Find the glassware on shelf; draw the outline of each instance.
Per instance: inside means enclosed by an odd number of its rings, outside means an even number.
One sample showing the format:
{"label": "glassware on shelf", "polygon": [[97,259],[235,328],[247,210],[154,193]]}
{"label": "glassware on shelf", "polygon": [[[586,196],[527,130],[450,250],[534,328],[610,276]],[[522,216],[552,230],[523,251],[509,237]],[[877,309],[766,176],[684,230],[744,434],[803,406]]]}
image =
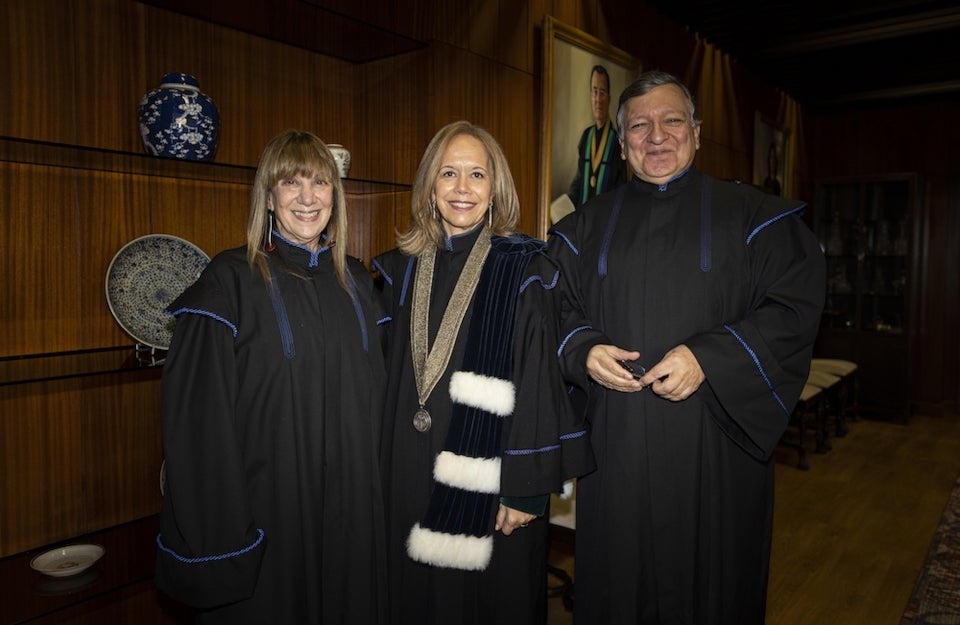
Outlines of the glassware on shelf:
{"label": "glassware on shelf", "polygon": [[892,288],[895,294],[904,294],[906,291],[907,277],[905,267],[898,272],[892,283]]}
{"label": "glassware on shelf", "polygon": [[828,291],[832,293],[841,294],[847,294],[852,293],[853,289],[847,275],[845,264],[836,264],[828,280]]}
{"label": "glassware on shelf", "polygon": [[829,236],[826,245],[826,253],[833,255],[839,255],[843,253],[843,236],[839,212],[834,212],[833,219],[830,224]]}
{"label": "glassware on shelf", "polygon": [[893,247],[890,235],[890,230],[888,221],[884,219],[877,221],[874,253],[881,255],[888,255],[892,253]]}
{"label": "glassware on shelf", "polygon": [[893,245],[893,253],[900,255],[906,255],[908,250],[907,225],[906,217],[899,221],[898,235]]}
{"label": "glassware on shelf", "polygon": [[868,287],[868,291],[877,294],[881,294],[887,291],[886,277],[878,261],[873,264],[872,276]]}

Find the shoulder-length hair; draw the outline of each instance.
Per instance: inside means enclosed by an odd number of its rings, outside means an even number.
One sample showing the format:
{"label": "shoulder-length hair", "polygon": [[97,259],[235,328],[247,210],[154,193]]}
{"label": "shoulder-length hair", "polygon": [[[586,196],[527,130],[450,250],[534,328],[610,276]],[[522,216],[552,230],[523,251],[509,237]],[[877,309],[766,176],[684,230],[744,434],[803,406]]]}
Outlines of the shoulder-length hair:
{"label": "shoulder-length hair", "polygon": [[451,142],[458,136],[467,135],[475,138],[483,145],[488,157],[489,173],[491,177],[491,215],[487,216],[493,234],[507,236],[513,234],[519,219],[519,200],[507,160],[500,145],[489,132],[467,121],[456,121],[440,129],[430,142],[423,155],[417,170],[411,196],[411,223],[409,229],[397,236],[398,247],[404,254],[417,255],[443,247],[445,235],[431,198],[442,163],[443,154]]}
{"label": "shoulder-length hair", "polygon": [[334,157],[324,142],[311,133],[298,130],[287,130],[272,138],[262,153],[251,193],[251,201],[247,227],[247,260],[251,267],[257,267],[268,284],[271,279],[267,262],[270,221],[268,215],[275,203],[274,191],[279,181],[299,175],[309,178],[317,176],[333,184],[333,205],[330,219],[325,230],[325,244],[330,246],[335,272],[340,285],[349,293],[346,276],[347,221],[345,194]]}

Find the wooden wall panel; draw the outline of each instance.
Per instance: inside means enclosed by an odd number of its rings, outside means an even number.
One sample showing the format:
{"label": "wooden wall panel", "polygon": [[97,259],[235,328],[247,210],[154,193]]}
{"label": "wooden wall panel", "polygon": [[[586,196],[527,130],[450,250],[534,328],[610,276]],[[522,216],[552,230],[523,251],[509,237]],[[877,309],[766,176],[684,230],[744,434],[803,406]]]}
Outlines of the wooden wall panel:
{"label": "wooden wall panel", "polygon": [[0,74],[3,78],[4,86],[0,91],[0,136],[22,137],[45,141],[75,143],[77,139],[77,125],[73,96],[77,81],[85,76],[86,70],[78,76],[74,32],[71,16],[76,10],[77,0],[65,0],[61,2],[39,2],[35,0],[4,0],[0,5]]}
{"label": "wooden wall panel", "polygon": [[138,3],[98,0],[94,2],[80,1],[72,19],[77,78],[73,93],[69,94],[76,116],[76,144],[132,152],[144,152],[137,122],[138,101],[152,84],[144,81],[146,55],[144,34],[143,5]]}
{"label": "wooden wall panel", "polygon": [[82,469],[81,429],[79,415],[81,396],[79,384],[38,383],[15,386],[0,386],[0,557],[75,535],[82,525],[84,509]]}
{"label": "wooden wall panel", "polygon": [[162,443],[160,421],[160,369],[152,369],[119,378],[115,375],[85,378],[78,422],[80,431],[75,444],[82,450],[84,515],[82,531],[90,532],[156,513],[160,507],[159,474],[162,457]]}
{"label": "wooden wall panel", "polygon": [[170,177],[152,179],[150,195],[151,232],[168,234],[184,238],[205,251],[211,258],[222,250],[244,244],[249,203],[250,185],[196,180],[180,180]]}
{"label": "wooden wall panel", "polygon": [[[354,196],[348,196],[349,215],[348,254],[360,259],[370,269],[370,260],[375,256],[396,247],[395,233],[398,227],[397,213],[409,215],[410,192],[405,191],[396,193],[382,193]],[[405,228],[408,222],[406,219],[401,219]]]}
{"label": "wooden wall panel", "polygon": [[121,248],[136,237],[151,233],[149,206],[149,177],[108,172],[83,171],[83,175],[78,175],[76,183],[78,189],[74,207],[76,231],[81,254],[75,259],[80,269],[80,308],[74,313],[81,321],[83,328],[73,349],[86,349],[107,346],[132,345],[134,340],[125,333],[113,317],[106,299],[106,275],[112,260]]}
{"label": "wooden wall panel", "polygon": [[[435,131],[433,124],[429,103],[435,99],[437,90],[444,91],[446,87],[438,87],[431,69],[436,46],[428,49],[365,65],[362,72],[358,72],[354,105],[357,118],[364,120],[362,128],[358,129],[352,145],[346,144],[352,151],[351,177],[407,184],[411,184],[424,149]],[[418,106],[402,106],[391,103],[418,102]]]}
{"label": "wooden wall panel", "polygon": [[81,341],[78,252],[77,217],[75,209],[76,179],[71,171],[58,168],[0,162],[0,238],[4,243],[4,252],[0,257],[0,275],[4,276],[4,296],[0,298],[0,324],[3,328],[4,339],[0,346],[0,356],[75,349]]}

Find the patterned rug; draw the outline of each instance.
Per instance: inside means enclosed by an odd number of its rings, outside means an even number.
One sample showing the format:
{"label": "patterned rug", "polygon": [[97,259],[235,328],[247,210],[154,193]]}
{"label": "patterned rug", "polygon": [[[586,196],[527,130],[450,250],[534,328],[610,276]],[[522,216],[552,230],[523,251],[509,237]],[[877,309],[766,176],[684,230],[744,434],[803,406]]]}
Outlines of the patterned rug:
{"label": "patterned rug", "polygon": [[940,524],[934,536],[923,567],[920,572],[915,588],[899,625],[960,625],[960,477],[957,482],[948,502]]}

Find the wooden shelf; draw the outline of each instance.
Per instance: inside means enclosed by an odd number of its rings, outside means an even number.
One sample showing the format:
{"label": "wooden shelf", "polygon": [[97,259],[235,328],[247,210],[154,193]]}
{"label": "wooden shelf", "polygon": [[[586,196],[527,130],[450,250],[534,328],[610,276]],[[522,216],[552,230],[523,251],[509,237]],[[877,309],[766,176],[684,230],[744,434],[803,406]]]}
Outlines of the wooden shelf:
{"label": "wooden shelf", "polygon": [[[85,170],[213,182],[253,185],[256,168],[245,166],[164,158],[145,154],[115,151],[89,147],[50,143],[0,136],[0,161]],[[344,183],[345,192],[349,195],[369,195],[393,193],[410,189],[409,185],[345,178]]]}
{"label": "wooden shelf", "polygon": [[166,351],[140,346],[119,346],[66,352],[0,357],[0,386],[122,372],[160,368],[166,355]]}

